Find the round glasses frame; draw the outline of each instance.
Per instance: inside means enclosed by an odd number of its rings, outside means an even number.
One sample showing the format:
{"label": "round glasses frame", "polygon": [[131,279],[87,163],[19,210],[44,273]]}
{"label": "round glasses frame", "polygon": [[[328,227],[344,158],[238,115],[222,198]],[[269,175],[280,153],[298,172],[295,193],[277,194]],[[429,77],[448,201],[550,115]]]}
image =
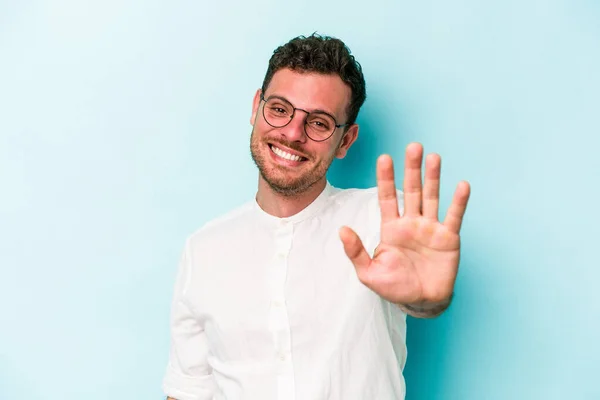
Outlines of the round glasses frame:
{"label": "round glasses frame", "polygon": [[291,109],[292,109],[292,113],[288,121],[284,124],[279,126],[270,123],[265,113],[265,108],[263,105],[262,114],[264,119],[267,124],[275,128],[281,128],[287,126],[293,119],[295,115],[297,110],[307,113],[304,120],[303,127],[304,132],[308,138],[316,142],[322,142],[327,140],[332,137],[335,132],[336,128],[345,127],[351,124],[346,123],[342,124],[338,124],[335,118],[331,115],[325,112],[320,112],[316,113],[316,114],[325,115],[332,119],[334,123],[334,127],[327,137],[323,139],[315,139],[311,137],[308,133],[306,128],[308,119],[311,114],[315,114],[308,111],[303,109],[294,107],[289,101],[285,99],[278,96],[271,96],[265,99],[264,95],[261,93],[261,101],[264,101],[266,106],[268,101],[274,98],[285,102],[289,104]]}

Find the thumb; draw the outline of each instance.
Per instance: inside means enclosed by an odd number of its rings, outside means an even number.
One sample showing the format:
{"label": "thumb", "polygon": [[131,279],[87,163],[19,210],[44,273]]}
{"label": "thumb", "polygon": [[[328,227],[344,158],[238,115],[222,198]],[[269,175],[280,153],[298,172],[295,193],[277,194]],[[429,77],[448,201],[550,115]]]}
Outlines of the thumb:
{"label": "thumb", "polygon": [[341,240],[346,254],[352,262],[357,270],[357,274],[362,275],[368,267],[370,265],[371,259],[358,235],[349,227],[344,226],[340,229],[339,234]]}

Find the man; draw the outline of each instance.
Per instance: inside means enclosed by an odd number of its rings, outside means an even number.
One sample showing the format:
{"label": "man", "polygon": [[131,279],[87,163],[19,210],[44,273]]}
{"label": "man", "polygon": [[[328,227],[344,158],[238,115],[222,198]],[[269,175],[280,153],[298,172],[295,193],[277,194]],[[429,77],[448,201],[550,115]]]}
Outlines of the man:
{"label": "man", "polygon": [[426,157],[424,185],[421,180],[423,149],[417,142],[407,146],[403,193],[395,189],[392,159],[385,154],[377,160],[377,188],[340,190],[331,186],[325,175],[334,158],[343,158],[358,136],[357,114],[366,97],[364,79],[360,66],[341,40],[314,35],[296,38],[274,51],[263,84],[254,97],[251,119],[251,153],[259,171],[258,191],[254,200],[210,222],[188,238],[182,256],[173,299],[170,356],[163,387],[169,399],[323,400],[380,400],[403,399],[406,391],[402,372],[406,361],[405,332],[406,313],[416,317],[436,317],[450,305],[459,262],[459,232],[469,195],[469,184],[461,181],[443,223],[438,220],[440,157],[434,154]]}

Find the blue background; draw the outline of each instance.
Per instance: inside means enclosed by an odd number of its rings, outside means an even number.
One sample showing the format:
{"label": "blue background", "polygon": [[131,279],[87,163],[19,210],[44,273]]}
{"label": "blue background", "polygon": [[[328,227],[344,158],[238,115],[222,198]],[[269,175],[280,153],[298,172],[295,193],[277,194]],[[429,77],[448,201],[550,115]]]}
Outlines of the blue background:
{"label": "blue background", "polygon": [[382,1],[226,2],[99,0],[2,1],[0,10],[0,399],[158,399],[168,351],[168,314],[176,265],[185,238],[203,223],[254,196],[258,175],[249,155],[251,103],[273,49],[296,35],[318,32],[343,38],[364,67],[369,97],[359,117],[361,136],[346,159],[334,164],[329,180],[341,188],[374,186],[375,158],[386,151],[402,166],[404,146],[413,140],[423,143],[426,151],[442,154],[442,202],[445,210],[458,180],[470,180],[473,191],[463,230],[464,249],[454,303],[446,315],[434,320],[409,320],[407,380],[409,400],[598,399],[600,297],[597,282],[600,277],[598,199],[600,195],[600,2],[591,0],[503,1]]}

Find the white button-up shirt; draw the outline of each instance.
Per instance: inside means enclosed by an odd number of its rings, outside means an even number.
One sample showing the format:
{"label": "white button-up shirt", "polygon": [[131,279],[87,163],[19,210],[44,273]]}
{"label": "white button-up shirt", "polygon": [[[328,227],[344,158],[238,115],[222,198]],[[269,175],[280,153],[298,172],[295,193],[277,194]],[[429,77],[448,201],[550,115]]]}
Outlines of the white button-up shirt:
{"label": "white button-up shirt", "polygon": [[170,356],[163,385],[165,394],[179,400],[396,400],[405,398],[405,386],[402,374],[406,358],[406,315],[396,306],[383,299],[360,282],[352,264],[345,253],[337,231],[344,225],[354,228],[371,255],[379,242],[380,217],[377,189],[337,189],[327,183],[326,188],[313,203],[297,214],[287,218],[278,218],[264,212],[254,200],[229,213],[210,222],[188,238],[182,257],[176,283],[172,311]]}

